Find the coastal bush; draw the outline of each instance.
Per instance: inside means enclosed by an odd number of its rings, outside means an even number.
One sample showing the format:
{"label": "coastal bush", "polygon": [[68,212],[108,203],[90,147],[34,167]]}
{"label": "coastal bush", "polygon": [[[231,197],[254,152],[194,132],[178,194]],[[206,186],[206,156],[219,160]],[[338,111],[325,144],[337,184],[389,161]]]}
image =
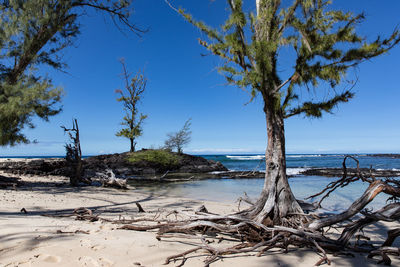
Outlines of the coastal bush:
{"label": "coastal bush", "polygon": [[185,122],[185,123],[182,129],[177,132],[167,134],[167,139],[165,142],[165,149],[171,151],[175,149],[179,155],[183,153],[183,147],[190,143],[191,139],[191,135],[192,133],[190,129],[191,125],[191,118]]}
{"label": "coastal bush", "polygon": [[156,150],[143,150],[136,152],[130,153],[127,160],[131,163],[134,163],[145,162],[159,166],[163,168],[176,168],[179,164],[180,160],[180,156],[163,149],[158,149]]}

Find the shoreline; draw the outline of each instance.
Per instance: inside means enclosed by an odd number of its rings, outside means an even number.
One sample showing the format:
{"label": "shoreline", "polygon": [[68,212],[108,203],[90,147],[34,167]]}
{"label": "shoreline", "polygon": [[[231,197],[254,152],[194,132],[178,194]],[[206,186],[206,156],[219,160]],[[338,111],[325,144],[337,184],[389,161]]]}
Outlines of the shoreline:
{"label": "shoreline", "polygon": [[[84,178],[96,181],[108,176],[109,169],[114,173],[116,178],[123,179],[132,184],[143,185],[204,180],[213,179],[263,179],[265,175],[264,171],[247,170],[245,171],[229,170],[219,162],[205,159],[201,159],[199,164],[196,160],[191,161],[179,169],[170,171],[168,170],[157,171],[149,166],[145,167],[132,166],[121,161],[108,163],[108,158],[103,156],[92,159],[88,158],[84,159]],[[5,158],[0,158],[0,170],[9,174],[50,176],[55,175],[60,177],[67,176],[70,171],[64,159],[60,158],[19,158],[15,159]],[[317,176],[331,178],[340,178],[343,174],[343,168],[325,167],[288,167],[287,172],[288,178],[297,178]],[[376,177],[400,177],[400,169],[395,168],[389,169],[377,169],[359,168],[364,173]],[[348,175],[355,175],[358,171],[354,168],[347,168]],[[115,157],[115,155],[110,155],[111,157]],[[3,186],[0,180],[0,186]],[[101,182],[96,183],[101,185]]]}
{"label": "shoreline", "polygon": [[[56,218],[40,216],[46,214],[70,214],[75,208],[86,207],[106,218],[113,219],[124,218],[129,219],[143,217],[143,213],[138,213],[137,202],[146,210],[146,215],[169,214],[175,210],[189,213],[204,204],[210,212],[222,214],[237,212],[237,203],[202,201],[192,199],[188,197],[178,197],[141,190],[119,190],[108,188],[92,187],[72,188],[65,184],[69,179],[61,177],[20,176],[24,184],[16,189],[0,190],[0,196],[2,204],[0,222],[0,266],[161,266],[167,257],[190,249],[196,241],[180,240],[156,240],[156,232],[142,232],[118,230],[118,225],[100,221],[92,222],[75,220],[71,217]],[[305,249],[291,251],[287,254],[277,248],[264,256],[255,257],[253,253],[231,257],[227,256],[211,266],[294,266],[312,266],[320,258],[313,250]],[[337,257],[330,255],[332,266],[375,266],[376,260],[367,259],[365,254],[355,254],[355,258],[341,256]],[[384,240],[385,228],[391,226],[386,224],[366,228],[373,240],[380,241]],[[186,266],[202,266],[206,255],[201,252],[188,259]],[[226,246],[235,244],[225,240],[221,245]],[[393,258],[393,266],[400,263],[399,259]],[[22,207],[26,210],[26,214],[21,211]]]}

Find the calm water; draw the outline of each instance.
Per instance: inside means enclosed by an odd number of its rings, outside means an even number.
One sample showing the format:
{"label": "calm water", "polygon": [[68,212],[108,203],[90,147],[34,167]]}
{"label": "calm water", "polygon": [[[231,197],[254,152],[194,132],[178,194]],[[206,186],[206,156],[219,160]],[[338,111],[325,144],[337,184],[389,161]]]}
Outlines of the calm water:
{"label": "calm water", "polygon": [[[234,202],[245,192],[252,198],[257,198],[263,186],[263,179],[211,179],[207,180],[142,187],[141,189],[148,191],[155,191],[179,197],[188,197],[199,200],[224,201]],[[327,184],[337,179],[324,177],[296,175],[299,171],[307,168],[328,167],[341,167],[343,161],[344,155],[287,155],[288,174],[292,174],[297,176],[288,180],[297,199],[303,199],[322,190]],[[368,186],[361,182],[357,182],[337,191],[322,203],[323,208],[327,211],[332,212],[339,212],[346,208],[357,198],[361,195]],[[205,158],[222,162],[229,170],[264,170],[265,166],[264,157],[261,155],[206,155]],[[400,169],[400,159],[372,157],[364,155],[357,155],[361,167],[372,167],[376,169]],[[375,209],[382,207],[385,203],[387,196],[381,194],[367,207]],[[347,167],[356,166],[352,160],[348,160]],[[315,201],[318,199],[314,199],[310,201]]]}
{"label": "calm water", "polygon": [[[257,198],[263,186],[263,179],[210,179],[206,180],[178,183],[173,183],[161,185],[143,186],[137,189],[148,191],[155,191],[173,196],[182,197],[187,197],[199,200],[213,201],[234,202],[245,192],[253,199]],[[299,175],[300,171],[305,169],[325,167],[330,168],[337,168],[342,166],[344,155],[332,155],[306,154],[300,155],[287,155],[287,174],[296,175],[288,180],[297,199],[303,199],[320,191],[329,183],[337,179],[324,177]],[[225,165],[229,170],[257,170],[261,171],[265,170],[265,160],[263,155],[254,155],[204,155],[203,157],[211,160],[218,161]],[[326,211],[339,212],[346,208],[363,193],[367,185],[360,182],[357,182],[337,191],[321,204]],[[360,162],[360,166],[369,168],[380,169],[400,170],[400,159],[385,157],[372,157],[365,155],[354,155]],[[387,196],[381,194],[367,207],[375,209],[382,207],[385,203]],[[349,158],[347,166],[352,167],[356,166],[354,161]],[[16,158],[50,158],[46,156],[39,157],[35,156],[33,157],[13,157]],[[315,201],[318,199],[314,199],[310,201]]]}

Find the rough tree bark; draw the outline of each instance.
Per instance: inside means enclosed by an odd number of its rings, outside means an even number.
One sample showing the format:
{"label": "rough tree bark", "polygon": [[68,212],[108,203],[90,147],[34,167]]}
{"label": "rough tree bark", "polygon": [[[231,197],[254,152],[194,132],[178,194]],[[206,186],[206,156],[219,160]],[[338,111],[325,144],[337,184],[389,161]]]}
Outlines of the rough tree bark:
{"label": "rough tree bark", "polygon": [[265,156],[266,166],[266,171],[264,185],[260,196],[258,200],[248,212],[247,216],[253,219],[259,223],[267,224],[288,224],[287,216],[304,213],[294,196],[289,186],[286,171],[285,143],[284,126],[284,120],[282,114],[275,111],[272,104],[265,106],[264,110],[266,115],[268,142]]}
{"label": "rough tree bark", "polygon": [[[276,225],[291,225],[295,224],[298,217],[293,215],[302,214],[303,211],[297,202],[290,188],[286,174],[285,140],[284,123],[284,118],[279,96],[277,97],[276,85],[281,83],[277,76],[265,77],[263,81],[263,89],[264,110],[266,117],[268,142],[265,156],[266,164],[266,171],[263,189],[258,200],[247,215],[252,219],[259,223],[267,225],[275,224]],[[258,22],[255,28],[256,32],[256,37],[259,41],[264,40],[269,41],[270,35],[268,30],[263,22],[263,15],[260,10],[261,1],[256,0]],[[268,54],[272,67],[276,68],[276,51]],[[291,220],[287,217],[291,215]]]}
{"label": "rough tree bark", "polygon": [[135,147],[136,143],[135,143],[133,138],[130,138],[130,152],[135,152]]}
{"label": "rough tree bark", "polygon": [[68,132],[68,134],[71,140],[71,143],[65,145],[66,151],[66,162],[70,165],[71,169],[70,180],[70,184],[73,186],[79,186],[79,182],[83,182],[82,176],[83,172],[82,155],[80,144],[80,136],[78,124],[77,119],[73,119],[73,128],[69,129],[64,126],[60,127],[64,129],[64,132]]}

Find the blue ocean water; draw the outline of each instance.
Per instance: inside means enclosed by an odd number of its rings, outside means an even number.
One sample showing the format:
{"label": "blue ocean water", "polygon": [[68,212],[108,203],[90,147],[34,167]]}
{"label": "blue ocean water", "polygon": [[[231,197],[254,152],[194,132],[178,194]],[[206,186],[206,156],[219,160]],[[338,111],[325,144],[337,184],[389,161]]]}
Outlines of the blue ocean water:
{"label": "blue ocean water", "polygon": [[[328,168],[341,168],[343,160],[345,156],[344,154],[288,154],[286,157],[288,173],[295,172],[296,169],[313,168],[319,168],[323,167]],[[218,161],[231,170],[257,170],[261,171],[265,170],[265,160],[264,155],[258,154],[251,155],[205,155],[202,157],[212,160]],[[382,157],[374,157],[363,154],[358,155],[352,155],[360,161],[360,167],[369,168],[371,167],[375,169],[400,169],[400,158]],[[346,162],[348,167],[356,167],[356,162],[349,158]]]}
{"label": "blue ocean water", "polygon": [[[174,195],[178,197],[188,197],[199,200],[211,201],[233,202],[245,193],[255,200],[260,193],[264,183],[264,179],[209,179],[207,180],[149,186],[141,188],[147,191],[154,191],[161,192],[168,195]],[[300,171],[304,169],[325,167],[332,168],[340,168],[345,155],[335,154],[336,155],[305,154],[301,155],[297,154],[295,155],[287,155],[287,173],[295,176],[289,179],[289,183],[296,198],[303,199],[320,191],[327,185],[339,178],[333,178],[314,176],[308,176],[298,175]],[[344,188],[336,191],[321,204],[326,212],[339,212],[345,209],[364,192],[368,185],[361,182],[356,182]],[[218,161],[225,165],[229,170],[257,170],[261,171],[265,170],[265,159],[263,155],[254,155],[205,155],[202,157],[212,160]],[[365,155],[354,155],[359,161],[361,167],[380,169],[400,170],[400,159],[388,157],[373,157]],[[372,202],[368,206],[368,208],[377,209],[385,205],[388,196],[381,194]],[[347,167],[355,167],[356,163],[349,159]],[[312,199],[308,201],[315,201],[319,199]]]}

